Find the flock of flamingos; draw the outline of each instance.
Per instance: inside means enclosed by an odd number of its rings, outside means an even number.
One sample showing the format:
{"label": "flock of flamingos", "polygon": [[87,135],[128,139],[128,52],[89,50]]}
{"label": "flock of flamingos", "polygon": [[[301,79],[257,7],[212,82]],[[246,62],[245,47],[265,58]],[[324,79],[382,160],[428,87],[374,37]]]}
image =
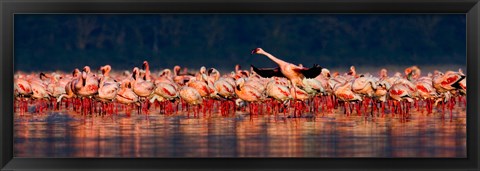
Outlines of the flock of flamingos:
{"label": "flock of flamingos", "polygon": [[385,117],[386,113],[393,117],[404,119],[409,117],[410,110],[415,109],[423,113],[433,113],[435,108],[444,117],[446,109],[450,111],[450,121],[452,117],[452,111],[455,105],[466,105],[466,76],[460,71],[435,72],[422,76],[419,67],[413,66],[405,69],[405,73],[397,73],[390,77],[385,69],[381,69],[378,75],[356,73],[354,65],[350,67],[350,72],[343,74],[336,73],[330,74],[329,70],[318,65],[308,68],[283,61],[260,48],[255,48],[252,53],[266,56],[279,66],[275,68],[257,68],[252,65],[250,71],[243,70],[237,65],[234,72],[222,74],[214,68],[207,69],[203,66],[197,73],[189,73],[178,66],[173,67],[173,72],[169,69],[165,69],[156,76],[151,73],[148,62],[144,60],[142,69],[135,67],[132,71],[114,72],[109,64],[100,68],[101,72],[93,73],[88,65],[81,70],[75,68],[71,74],[61,73],[34,73],[30,74],[16,73],[14,82],[15,110],[21,114],[26,112],[41,113],[47,109],[58,110],[62,108],[69,109],[86,114],[115,114],[122,111],[128,115],[135,110],[139,113],[159,112],[169,116],[180,111],[189,115],[192,110],[195,117],[212,113],[228,116],[239,110],[255,115],[264,114],[282,114],[289,117],[301,117],[305,113],[332,112],[337,109],[349,116],[353,113],[367,117]]}

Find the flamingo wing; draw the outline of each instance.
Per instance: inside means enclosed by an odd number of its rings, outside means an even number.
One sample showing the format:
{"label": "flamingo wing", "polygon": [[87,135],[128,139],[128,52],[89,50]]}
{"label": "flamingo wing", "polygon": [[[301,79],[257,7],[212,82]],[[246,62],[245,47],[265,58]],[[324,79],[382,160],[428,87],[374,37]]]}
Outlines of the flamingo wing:
{"label": "flamingo wing", "polygon": [[456,80],[455,81],[452,85],[452,87],[456,88],[457,89],[462,89],[463,88],[461,84],[459,83],[467,77],[463,75],[462,75]]}
{"label": "flamingo wing", "polygon": [[314,78],[321,74],[322,66],[321,68],[318,64],[314,64],[313,67],[309,68],[303,68],[305,67],[299,68],[294,69],[298,72],[302,73],[306,78]]}
{"label": "flamingo wing", "polygon": [[267,78],[274,77],[272,76],[281,77],[285,77],[281,71],[279,67],[273,68],[256,68],[255,66],[251,65],[251,66],[256,73],[262,77]]}

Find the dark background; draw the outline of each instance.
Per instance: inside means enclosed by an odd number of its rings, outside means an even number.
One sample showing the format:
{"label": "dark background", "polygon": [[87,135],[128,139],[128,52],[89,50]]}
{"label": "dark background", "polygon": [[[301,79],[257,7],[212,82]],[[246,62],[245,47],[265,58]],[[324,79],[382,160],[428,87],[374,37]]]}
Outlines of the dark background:
{"label": "dark background", "polygon": [[276,65],[265,57],[258,55],[250,55],[251,50],[256,47],[261,47],[265,50],[282,59],[296,64],[301,63],[307,66],[317,63],[326,68],[347,68],[351,65],[363,67],[376,67],[394,65],[403,66],[414,65],[425,66],[466,65],[466,18],[464,14],[380,14],[351,14],[271,14],[267,15],[253,14],[234,15],[230,14],[153,14],[149,15],[101,14],[50,15],[40,14],[16,14],[14,20],[14,70],[31,71],[46,71],[59,70],[68,71],[88,65],[95,69],[104,64],[112,64],[113,70],[126,69],[130,70],[135,66],[141,66],[143,60],[148,60],[153,71],[178,65],[196,69],[202,66],[215,67],[221,70],[233,70],[235,64],[246,66],[252,64],[262,67],[272,67]]}

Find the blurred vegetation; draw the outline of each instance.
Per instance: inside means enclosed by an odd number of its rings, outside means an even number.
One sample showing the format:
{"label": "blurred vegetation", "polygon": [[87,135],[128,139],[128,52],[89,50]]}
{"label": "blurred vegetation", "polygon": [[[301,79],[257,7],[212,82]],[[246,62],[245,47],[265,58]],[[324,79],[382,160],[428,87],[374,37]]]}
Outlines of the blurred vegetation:
{"label": "blurred vegetation", "polygon": [[272,15],[226,15],[200,14],[124,15],[85,15],[81,14],[69,15],[49,15],[15,14],[14,34],[15,69],[24,71],[55,70],[71,71],[75,67],[82,67],[86,65],[96,68],[107,63],[112,65],[113,69],[129,69],[142,64],[143,60],[149,60],[152,69],[171,68],[176,65],[198,68],[203,65],[209,67],[216,67],[222,70],[233,70],[235,63],[246,67],[252,64],[262,67],[274,67],[274,63],[262,56],[249,54],[254,47],[261,47],[268,52],[287,61],[308,66],[317,63],[324,67],[374,66],[393,65],[443,65],[447,64],[466,65],[466,23],[464,14],[406,15],[307,15],[303,14],[291,15],[278,14]]}

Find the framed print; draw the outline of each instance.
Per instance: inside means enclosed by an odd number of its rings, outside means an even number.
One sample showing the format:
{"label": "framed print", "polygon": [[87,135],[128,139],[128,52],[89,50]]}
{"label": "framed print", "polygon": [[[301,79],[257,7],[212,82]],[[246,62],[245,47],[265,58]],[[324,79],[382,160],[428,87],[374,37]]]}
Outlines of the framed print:
{"label": "framed print", "polygon": [[280,1],[276,2],[253,1],[249,2],[196,1],[175,2],[159,1],[105,1],[87,2],[65,1],[1,1],[2,47],[1,93],[2,125],[2,166],[4,170],[29,169],[313,169],[412,169],[467,170],[478,169],[478,99],[478,1],[398,1],[387,3],[377,1],[305,2]]}

